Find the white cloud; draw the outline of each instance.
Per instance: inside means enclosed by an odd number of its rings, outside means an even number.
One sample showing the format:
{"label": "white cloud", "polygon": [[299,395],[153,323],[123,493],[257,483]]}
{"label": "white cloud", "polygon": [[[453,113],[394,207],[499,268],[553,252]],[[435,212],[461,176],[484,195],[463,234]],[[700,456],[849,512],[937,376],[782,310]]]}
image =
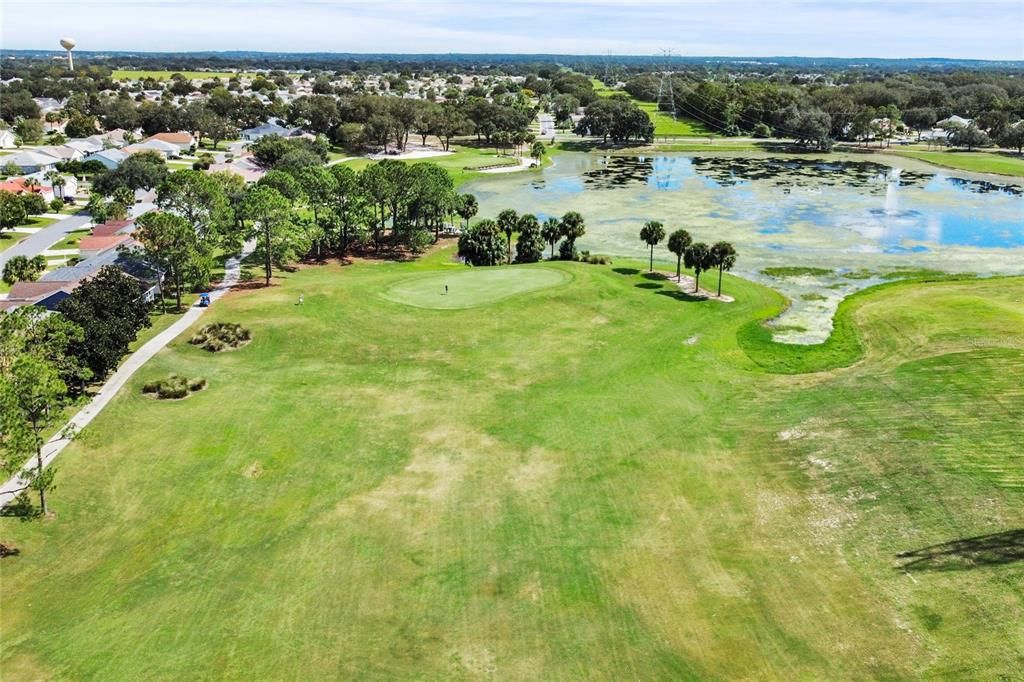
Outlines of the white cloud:
{"label": "white cloud", "polygon": [[649,54],[669,46],[679,54],[754,56],[786,55],[907,57],[930,56],[1024,60],[1024,2],[997,0],[970,3],[950,2],[803,1],[799,0],[730,2],[647,0],[629,2],[612,0],[507,0],[500,2],[445,0],[438,2],[389,1],[271,0],[97,0],[4,0],[0,39],[5,48],[47,48],[63,35],[74,35],[81,49],[169,51],[226,50],[361,52],[492,52]]}

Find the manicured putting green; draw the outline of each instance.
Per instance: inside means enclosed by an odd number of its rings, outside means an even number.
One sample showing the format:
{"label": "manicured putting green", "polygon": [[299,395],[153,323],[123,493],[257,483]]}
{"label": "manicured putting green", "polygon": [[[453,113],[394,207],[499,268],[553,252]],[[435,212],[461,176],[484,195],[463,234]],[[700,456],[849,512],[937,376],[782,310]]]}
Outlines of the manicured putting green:
{"label": "manicured putting green", "polygon": [[422,308],[449,309],[471,308],[496,302],[511,296],[558,285],[569,280],[569,276],[558,270],[541,267],[508,266],[500,267],[468,269],[403,279],[384,291],[383,297],[392,301]]}

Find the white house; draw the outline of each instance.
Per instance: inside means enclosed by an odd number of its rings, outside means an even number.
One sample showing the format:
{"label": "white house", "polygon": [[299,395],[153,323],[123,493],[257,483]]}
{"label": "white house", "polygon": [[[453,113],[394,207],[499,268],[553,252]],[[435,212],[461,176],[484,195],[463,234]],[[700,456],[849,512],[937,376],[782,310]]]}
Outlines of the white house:
{"label": "white house", "polygon": [[165,158],[180,156],[181,151],[177,145],[159,140],[150,139],[144,142],[124,147],[122,151],[129,154],[145,151],[155,151]]}
{"label": "white house", "polygon": [[78,149],[65,145],[51,145],[49,146],[40,147],[35,150],[57,158],[61,161],[77,161],[82,159],[86,154]]}
{"label": "white house", "polygon": [[16,146],[15,142],[16,136],[12,130],[8,129],[0,130],[0,149],[15,148]]}
{"label": "white house", "polygon": [[961,117],[957,115],[953,115],[936,123],[936,127],[942,128],[957,127],[969,127],[974,120]]}
{"label": "white house", "polygon": [[162,132],[151,136],[143,142],[157,141],[173,145],[178,149],[179,155],[190,152],[193,147],[196,146],[196,140],[189,132]]}
{"label": "white house", "polygon": [[66,142],[65,146],[79,151],[84,155],[86,155],[97,151],[101,151],[104,147],[103,143],[96,140],[94,136],[89,138],[81,139],[73,139]]}
{"label": "white house", "polygon": [[59,110],[63,107],[66,100],[62,101],[53,98],[37,97],[32,100],[39,106],[41,113],[45,114],[50,112]]}
{"label": "white house", "polygon": [[255,127],[241,131],[242,139],[250,141],[257,140],[265,136],[276,135],[287,137],[295,133],[298,129],[285,127],[273,122],[268,122]]}
{"label": "white house", "polygon": [[37,172],[24,177],[36,179],[44,189],[48,190],[53,195],[46,198],[51,199],[54,197],[60,198],[69,197],[75,197],[78,192],[78,181],[76,177],[72,175],[61,174],[65,184],[55,187],[45,172]]}
{"label": "white house", "polygon": [[26,150],[10,156],[0,157],[0,162],[5,166],[11,164],[19,168],[22,173],[31,173],[53,169],[62,159],[43,152],[40,150]]}

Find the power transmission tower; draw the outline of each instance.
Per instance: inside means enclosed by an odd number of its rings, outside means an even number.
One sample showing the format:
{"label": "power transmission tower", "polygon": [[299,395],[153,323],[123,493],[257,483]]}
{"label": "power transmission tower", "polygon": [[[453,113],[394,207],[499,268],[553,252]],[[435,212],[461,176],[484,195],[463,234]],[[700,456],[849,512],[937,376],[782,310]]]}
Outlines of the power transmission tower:
{"label": "power transmission tower", "polygon": [[612,55],[610,49],[606,54],[604,60],[604,70],[603,83],[610,85],[615,82],[615,73],[613,70],[611,61]]}
{"label": "power transmission tower", "polygon": [[660,74],[659,87],[657,105],[659,111],[666,112],[671,112],[672,119],[676,119],[676,106],[674,96],[671,65],[672,57],[672,53],[671,49],[665,49],[661,51],[664,62],[664,67]]}

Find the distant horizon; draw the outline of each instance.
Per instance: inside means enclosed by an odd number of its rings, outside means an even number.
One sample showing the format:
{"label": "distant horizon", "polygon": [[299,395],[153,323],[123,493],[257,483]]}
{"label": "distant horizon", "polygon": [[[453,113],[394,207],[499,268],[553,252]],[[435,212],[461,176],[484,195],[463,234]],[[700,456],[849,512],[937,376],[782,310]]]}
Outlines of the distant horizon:
{"label": "distant horizon", "polygon": [[[407,52],[398,51],[378,52],[346,51],[310,51],[264,50],[237,48],[230,49],[158,50],[114,49],[84,49],[76,46],[73,51],[77,55],[103,55],[107,54],[188,56],[195,55],[228,55],[243,54],[247,55],[326,56],[349,57],[486,57],[490,56],[511,57],[568,57],[610,59],[643,59],[658,60],[664,57],[656,53],[623,53],[619,54],[599,53],[519,52],[501,52],[497,51],[481,52],[429,52],[425,51]],[[767,55],[679,54],[672,54],[671,59],[677,61],[710,60],[748,61],[767,62],[771,60],[825,60],[849,62],[862,61],[908,61],[969,62],[1015,64],[1024,65],[1024,57],[1017,59],[975,58],[936,55],[911,57],[893,57],[862,55],[852,56],[783,54]],[[16,48],[0,47],[0,53],[53,53],[54,58],[59,58],[65,53],[61,47],[38,47]]]}
{"label": "distant horizon", "polygon": [[[440,0],[427,6],[410,0],[393,0],[385,5],[364,0],[218,0],[99,0],[87,3],[64,0],[5,0],[0,45],[3,49],[46,50],[64,35],[76,38],[82,51],[180,53],[252,51],[297,54],[455,54],[646,55],[670,48],[678,54],[759,59],[785,55],[811,59],[934,59],[1024,62],[1024,4],[1015,0],[983,0],[973,3],[909,0],[898,4],[873,0],[782,0],[773,3],[739,0],[727,4],[705,0],[670,2],[663,0],[508,0],[482,7],[470,0]],[[946,56],[933,56],[939,44]]]}

